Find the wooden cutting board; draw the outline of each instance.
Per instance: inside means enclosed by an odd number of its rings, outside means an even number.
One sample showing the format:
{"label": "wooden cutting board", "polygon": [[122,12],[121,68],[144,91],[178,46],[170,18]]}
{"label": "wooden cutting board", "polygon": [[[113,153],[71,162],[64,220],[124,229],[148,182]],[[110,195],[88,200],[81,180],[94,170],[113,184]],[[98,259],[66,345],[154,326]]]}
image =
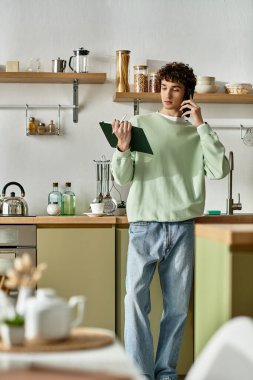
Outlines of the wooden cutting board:
{"label": "wooden cutting board", "polygon": [[68,351],[89,349],[93,349],[98,348],[112,344],[115,340],[114,333],[108,330],[103,329],[93,328],[83,327],[85,328],[76,328],[71,330],[70,336],[66,340],[60,341],[32,341],[26,342],[21,346],[13,346],[9,348],[5,348],[0,340],[0,352],[24,353],[41,352],[51,352]]}

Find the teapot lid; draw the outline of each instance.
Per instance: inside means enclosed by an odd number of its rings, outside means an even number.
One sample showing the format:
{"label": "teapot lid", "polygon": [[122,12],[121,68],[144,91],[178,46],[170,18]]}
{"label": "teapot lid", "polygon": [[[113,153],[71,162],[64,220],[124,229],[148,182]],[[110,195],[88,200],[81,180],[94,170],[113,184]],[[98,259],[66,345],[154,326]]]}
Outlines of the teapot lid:
{"label": "teapot lid", "polygon": [[75,55],[88,55],[89,53],[89,51],[84,49],[82,46],[81,48],[77,49],[74,50]]}

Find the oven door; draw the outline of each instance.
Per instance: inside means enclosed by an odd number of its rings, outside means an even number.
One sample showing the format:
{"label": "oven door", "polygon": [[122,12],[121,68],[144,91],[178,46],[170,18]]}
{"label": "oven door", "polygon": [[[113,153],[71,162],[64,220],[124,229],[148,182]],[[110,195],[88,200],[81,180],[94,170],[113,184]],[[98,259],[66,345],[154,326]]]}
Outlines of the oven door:
{"label": "oven door", "polygon": [[[25,253],[26,253],[30,255],[33,266],[36,266],[36,248],[30,248],[26,247],[22,248],[5,248],[1,247],[0,250],[0,270],[1,268],[1,261],[2,259],[5,263],[9,262],[11,267],[16,257],[20,257]],[[1,272],[1,269],[0,271],[0,282],[1,288],[4,288],[4,283],[5,273]],[[9,296],[16,298],[18,293],[17,289],[13,289],[13,290],[8,291]]]}

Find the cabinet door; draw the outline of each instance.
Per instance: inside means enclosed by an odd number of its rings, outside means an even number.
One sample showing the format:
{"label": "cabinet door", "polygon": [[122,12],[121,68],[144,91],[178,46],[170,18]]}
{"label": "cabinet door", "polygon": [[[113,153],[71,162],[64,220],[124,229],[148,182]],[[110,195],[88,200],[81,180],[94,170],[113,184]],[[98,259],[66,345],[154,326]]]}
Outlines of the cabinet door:
{"label": "cabinet door", "polygon": [[86,308],[84,322],[84,326],[107,328],[115,331],[115,230],[114,226],[97,228],[49,228],[37,229],[38,263],[44,262],[48,265],[38,286],[54,288],[59,296],[68,299],[74,295],[86,295]]}
{"label": "cabinet door", "polygon": [[[117,228],[116,231],[116,303],[116,332],[122,342],[124,339],[124,308],[125,286],[126,266],[128,242],[128,228]],[[193,362],[193,297],[191,297],[190,306],[185,328],[182,346],[179,358],[178,367],[177,369],[180,374],[186,374]],[[154,349],[156,352],[159,332],[159,326],[162,313],[162,297],[158,272],[156,270],[154,278],[151,285],[151,301],[152,309],[149,316],[150,320],[151,328],[154,340]]]}

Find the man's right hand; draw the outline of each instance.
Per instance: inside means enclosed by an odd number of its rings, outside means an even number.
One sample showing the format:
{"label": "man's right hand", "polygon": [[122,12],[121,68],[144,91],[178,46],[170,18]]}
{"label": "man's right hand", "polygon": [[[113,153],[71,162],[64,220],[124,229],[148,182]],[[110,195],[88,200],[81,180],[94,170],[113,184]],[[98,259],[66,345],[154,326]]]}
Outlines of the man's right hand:
{"label": "man's right hand", "polygon": [[118,142],[117,146],[119,150],[123,152],[129,149],[130,145],[131,137],[131,130],[132,126],[130,122],[126,121],[121,122],[121,124],[119,120],[114,119],[112,122],[112,132],[114,133],[118,140]]}

